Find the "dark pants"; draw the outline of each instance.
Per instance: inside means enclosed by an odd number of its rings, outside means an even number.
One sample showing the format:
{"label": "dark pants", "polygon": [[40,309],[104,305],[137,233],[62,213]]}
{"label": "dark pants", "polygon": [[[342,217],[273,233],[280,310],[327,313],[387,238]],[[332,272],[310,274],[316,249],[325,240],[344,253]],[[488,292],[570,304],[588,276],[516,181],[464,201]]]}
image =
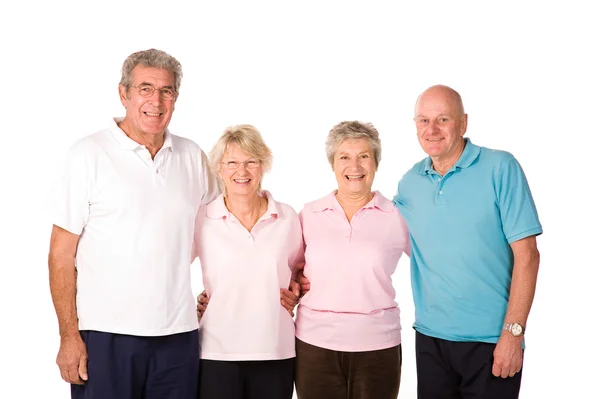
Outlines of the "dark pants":
{"label": "dark pants", "polygon": [[296,339],[296,388],[298,399],[397,399],[399,391],[402,359],[401,344],[388,349],[360,352],[343,352],[330,350],[311,345]]}
{"label": "dark pants", "polygon": [[199,342],[197,329],[195,331],[165,336],[151,337],[143,337],[82,330],[81,334],[88,350],[88,372],[89,380],[83,385],[71,385],[71,398],[76,399],[197,399]]}
{"label": "dark pants", "polygon": [[418,399],[517,399],[519,394],[522,372],[518,372],[515,376],[506,378],[496,377],[492,374],[493,354],[496,344],[476,342],[456,342],[430,337],[417,332],[415,338],[418,387]]}
{"label": "dark pants", "polygon": [[199,399],[291,399],[293,395],[295,358],[280,360],[256,361],[234,361],[200,360],[200,374]]}

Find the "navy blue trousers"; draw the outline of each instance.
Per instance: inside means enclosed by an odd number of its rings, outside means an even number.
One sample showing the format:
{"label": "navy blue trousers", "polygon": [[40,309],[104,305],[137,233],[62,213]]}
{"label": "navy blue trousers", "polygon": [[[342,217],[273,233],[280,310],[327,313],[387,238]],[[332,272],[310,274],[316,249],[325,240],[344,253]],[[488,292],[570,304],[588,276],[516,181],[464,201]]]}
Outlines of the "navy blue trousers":
{"label": "navy blue trousers", "polygon": [[199,347],[198,330],[189,332],[165,336],[145,337],[90,331],[80,331],[88,352],[88,381],[83,385],[71,385],[71,399],[198,399]]}

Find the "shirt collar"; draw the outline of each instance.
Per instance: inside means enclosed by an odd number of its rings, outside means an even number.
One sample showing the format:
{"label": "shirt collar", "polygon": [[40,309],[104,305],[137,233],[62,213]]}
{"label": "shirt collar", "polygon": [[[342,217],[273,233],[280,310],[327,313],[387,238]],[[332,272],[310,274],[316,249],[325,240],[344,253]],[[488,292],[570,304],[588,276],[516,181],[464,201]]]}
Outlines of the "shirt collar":
{"label": "shirt collar", "polygon": [[[334,191],[322,198],[312,203],[311,210],[316,213],[328,210],[338,210],[343,212],[342,208],[335,196],[337,190]],[[374,191],[374,195],[372,199],[360,209],[365,209],[372,208],[380,210],[387,213],[393,212],[394,207],[392,203],[385,198],[379,191]]]}
{"label": "shirt collar", "polygon": [[[231,214],[225,205],[224,195],[220,194],[217,198],[207,205],[206,214],[208,218],[215,219],[228,219]],[[261,220],[265,218],[274,217],[278,218],[284,216],[279,203],[274,200],[270,192],[264,189],[259,195],[267,198],[267,209],[263,217],[261,215]]]}
{"label": "shirt collar", "polygon": [[[448,172],[454,171],[457,167],[462,169],[467,168],[472,165],[479,155],[481,147],[473,144],[472,143],[469,138],[464,138],[465,146],[461,155],[454,165],[450,168]],[[420,174],[423,175],[429,174],[434,171],[431,158],[426,157],[421,168]]]}
{"label": "shirt collar", "polygon": [[[142,145],[133,140],[125,134],[125,132],[117,125],[125,119],[122,117],[116,117],[112,119],[109,129],[113,137],[121,147],[125,150],[135,150],[142,147]],[[161,148],[173,150],[173,141],[172,136],[168,129],[166,129],[164,134],[165,134],[163,146]]]}

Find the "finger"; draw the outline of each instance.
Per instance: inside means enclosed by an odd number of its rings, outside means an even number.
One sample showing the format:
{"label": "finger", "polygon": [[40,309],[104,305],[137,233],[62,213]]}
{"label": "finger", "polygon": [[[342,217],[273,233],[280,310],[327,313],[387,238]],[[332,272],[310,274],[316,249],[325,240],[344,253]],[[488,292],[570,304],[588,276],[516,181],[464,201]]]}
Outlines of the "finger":
{"label": "finger", "polygon": [[81,380],[86,381],[88,380],[87,365],[87,355],[83,354],[80,358],[78,372],[78,374],[81,379]]}
{"label": "finger", "polygon": [[69,368],[68,373],[68,380],[67,382],[71,383],[71,384],[82,385],[83,383],[79,376],[77,367],[73,367],[75,368]]}
{"label": "finger", "polygon": [[499,365],[495,362],[494,361],[492,369],[492,373],[495,377],[499,377],[501,374],[501,370]]}
{"label": "finger", "polygon": [[68,376],[68,371],[66,368],[60,367],[59,368],[61,376],[61,377],[65,382],[70,383],[69,374]]}
{"label": "finger", "polygon": [[297,297],[301,296],[300,295],[300,285],[297,281],[293,280],[290,281],[290,285],[289,287],[292,293]]}
{"label": "finger", "polygon": [[285,299],[281,299],[281,306],[282,306],[289,312],[293,312],[296,305],[291,303],[286,302],[286,300]]}

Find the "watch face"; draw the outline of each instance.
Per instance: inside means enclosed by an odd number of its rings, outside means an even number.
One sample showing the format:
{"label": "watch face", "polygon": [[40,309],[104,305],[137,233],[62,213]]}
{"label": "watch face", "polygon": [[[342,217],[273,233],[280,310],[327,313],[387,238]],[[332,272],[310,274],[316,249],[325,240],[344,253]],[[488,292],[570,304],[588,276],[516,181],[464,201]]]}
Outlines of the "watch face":
{"label": "watch face", "polygon": [[522,331],[522,327],[519,324],[515,323],[510,328],[510,333],[511,331],[512,335],[517,336],[521,335]]}

